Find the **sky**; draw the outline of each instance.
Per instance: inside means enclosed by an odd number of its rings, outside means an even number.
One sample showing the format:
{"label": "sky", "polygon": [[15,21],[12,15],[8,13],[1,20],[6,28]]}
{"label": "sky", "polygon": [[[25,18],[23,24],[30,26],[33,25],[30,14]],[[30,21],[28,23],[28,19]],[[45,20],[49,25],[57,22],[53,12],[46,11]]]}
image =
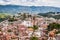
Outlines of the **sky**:
{"label": "sky", "polygon": [[17,5],[30,6],[49,6],[60,7],[60,0],[0,0],[0,5],[8,5],[9,4],[13,5]]}

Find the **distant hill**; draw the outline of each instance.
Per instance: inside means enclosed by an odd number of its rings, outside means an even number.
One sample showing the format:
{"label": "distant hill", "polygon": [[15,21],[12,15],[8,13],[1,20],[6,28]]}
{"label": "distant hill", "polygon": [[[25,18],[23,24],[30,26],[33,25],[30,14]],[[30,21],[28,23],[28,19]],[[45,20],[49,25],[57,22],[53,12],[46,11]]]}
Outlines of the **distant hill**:
{"label": "distant hill", "polygon": [[48,18],[52,17],[56,19],[60,19],[60,12],[48,12],[44,13],[38,13],[38,15],[45,17],[50,17]]}
{"label": "distant hill", "polygon": [[24,6],[12,5],[0,5],[0,13],[7,13],[14,14],[19,12],[23,12],[36,13],[40,13],[53,12],[60,12],[60,8],[56,7],[44,6]]}

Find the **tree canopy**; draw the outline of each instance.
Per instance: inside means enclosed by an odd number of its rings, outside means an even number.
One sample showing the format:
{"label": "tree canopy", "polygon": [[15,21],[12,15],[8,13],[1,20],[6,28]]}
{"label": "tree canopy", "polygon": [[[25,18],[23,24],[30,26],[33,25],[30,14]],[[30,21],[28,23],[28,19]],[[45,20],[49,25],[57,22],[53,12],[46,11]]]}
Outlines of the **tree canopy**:
{"label": "tree canopy", "polygon": [[4,13],[0,13],[0,22],[1,22],[9,18],[10,18],[11,15]]}
{"label": "tree canopy", "polygon": [[33,29],[36,30],[38,29],[38,26],[37,25],[33,25]]}
{"label": "tree canopy", "polygon": [[55,32],[55,34],[59,34],[60,32],[60,30],[59,30]]}
{"label": "tree canopy", "polygon": [[32,36],[31,35],[30,40],[38,40],[38,37],[34,36]]}
{"label": "tree canopy", "polygon": [[56,23],[50,23],[47,28],[48,31],[50,31],[54,29],[55,29],[59,30],[60,28],[60,24]]}
{"label": "tree canopy", "polygon": [[17,21],[17,19],[11,18],[10,17],[8,21],[10,22]]}

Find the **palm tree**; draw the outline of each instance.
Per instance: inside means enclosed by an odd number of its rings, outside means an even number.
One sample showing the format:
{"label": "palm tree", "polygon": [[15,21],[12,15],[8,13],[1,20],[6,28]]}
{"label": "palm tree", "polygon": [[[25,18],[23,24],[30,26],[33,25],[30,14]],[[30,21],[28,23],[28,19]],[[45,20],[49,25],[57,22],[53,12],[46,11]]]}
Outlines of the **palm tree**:
{"label": "palm tree", "polygon": [[33,25],[32,29],[33,27],[33,31],[32,36],[34,34],[35,30],[39,29],[38,28],[38,26],[37,25]]}
{"label": "palm tree", "polygon": [[35,30],[39,29],[38,28],[38,27],[35,23],[36,16],[34,16],[36,15],[32,16],[33,24],[33,28],[32,26],[33,29],[33,31],[32,36],[34,34]]}
{"label": "palm tree", "polygon": [[34,16],[32,17],[33,23],[33,27],[35,25],[35,21],[36,17]]}

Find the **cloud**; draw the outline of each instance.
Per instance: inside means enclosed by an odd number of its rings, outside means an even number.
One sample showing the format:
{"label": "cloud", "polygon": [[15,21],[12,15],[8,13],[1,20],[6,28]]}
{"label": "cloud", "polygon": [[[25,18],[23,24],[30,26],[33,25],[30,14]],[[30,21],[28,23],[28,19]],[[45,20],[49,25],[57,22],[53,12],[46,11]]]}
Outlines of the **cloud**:
{"label": "cloud", "polygon": [[30,6],[49,6],[60,7],[60,0],[0,0],[0,5],[5,5],[9,4],[13,5],[17,5]]}

